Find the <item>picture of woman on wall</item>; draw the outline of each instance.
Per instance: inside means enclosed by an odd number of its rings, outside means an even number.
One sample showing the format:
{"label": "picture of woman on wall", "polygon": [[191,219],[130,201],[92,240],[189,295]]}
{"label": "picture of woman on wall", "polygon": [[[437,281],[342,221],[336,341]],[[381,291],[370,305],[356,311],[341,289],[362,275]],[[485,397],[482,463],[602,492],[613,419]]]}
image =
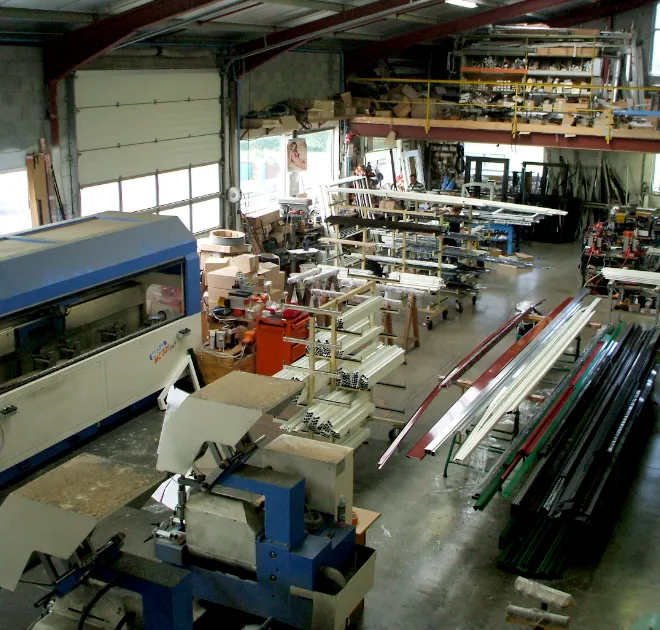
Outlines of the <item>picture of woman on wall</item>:
{"label": "picture of woman on wall", "polygon": [[307,148],[306,141],[303,139],[290,140],[287,147],[287,168],[288,172],[293,173],[305,171],[307,170]]}

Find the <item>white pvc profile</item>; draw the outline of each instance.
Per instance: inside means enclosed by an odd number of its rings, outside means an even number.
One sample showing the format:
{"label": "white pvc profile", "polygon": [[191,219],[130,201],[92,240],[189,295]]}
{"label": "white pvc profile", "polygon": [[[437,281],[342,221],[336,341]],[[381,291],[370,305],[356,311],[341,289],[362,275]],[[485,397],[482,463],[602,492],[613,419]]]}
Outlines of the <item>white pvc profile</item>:
{"label": "white pvc profile", "polygon": [[384,304],[384,298],[381,296],[373,296],[372,298],[344,312],[337,318],[336,323],[338,329],[348,328],[355,322],[374,313],[382,308]]}
{"label": "white pvc profile", "polygon": [[[439,195],[431,193],[417,193],[370,189],[367,194],[379,197],[417,202],[428,202],[442,205],[465,206],[484,208],[499,208],[527,214],[537,214],[563,216],[568,212],[551,208],[541,207],[475,198],[457,197],[446,195]],[[330,186],[326,190],[330,193],[340,193],[355,194],[355,189]]]}
{"label": "white pvc profile", "polygon": [[488,435],[504,414],[517,408],[541,379],[551,368],[591,318],[599,300],[595,300],[591,304],[566,321],[556,332],[549,344],[539,344],[536,353],[529,362],[521,366],[498,390],[496,395],[457,453],[454,457],[455,461],[464,462],[474,450]]}
{"label": "white pvc profile", "polygon": [[660,286],[660,273],[622,268],[607,267],[603,267],[600,271],[606,279],[618,282],[631,282],[656,286]]}

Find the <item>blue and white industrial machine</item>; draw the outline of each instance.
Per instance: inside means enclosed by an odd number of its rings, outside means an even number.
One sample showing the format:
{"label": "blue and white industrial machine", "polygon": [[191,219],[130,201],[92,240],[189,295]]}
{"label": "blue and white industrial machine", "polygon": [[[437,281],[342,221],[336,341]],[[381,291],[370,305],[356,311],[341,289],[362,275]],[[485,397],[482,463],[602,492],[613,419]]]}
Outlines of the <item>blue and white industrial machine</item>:
{"label": "blue and white industrial machine", "polygon": [[199,264],[195,239],[178,218],[141,213],[108,212],[0,237],[0,486],[96,431],[103,425],[119,417],[119,413],[164,388],[176,373],[189,350],[201,343]]}
{"label": "blue and white industrial machine", "polygon": [[[0,545],[0,586],[14,590],[33,550],[37,551],[52,580],[52,589],[39,603],[50,603],[44,617],[34,625],[35,630],[112,630],[126,623],[147,630],[191,630],[200,614],[221,615],[212,605],[221,605],[300,628],[319,630],[344,630],[348,619],[373,585],[376,552],[356,543],[356,531],[350,520],[353,496],[353,452],[350,448],[282,434],[267,444],[261,429],[273,425],[264,415],[277,415],[301,391],[302,383],[258,375],[234,372],[188,396],[165,421],[158,449],[158,469],[180,474],[169,482],[178,484],[176,504],[171,517],[154,530],[154,541],[140,541],[131,554],[121,551],[123,536],[117,535],[96,548],[89,537],[99,521],[158,479],[158,472],[83,454],[12,493],[0,508],[0,529],[6,532]],[[123,518],[121,528],[131,531]],[[113,599],[101,603],[107,593]]]}

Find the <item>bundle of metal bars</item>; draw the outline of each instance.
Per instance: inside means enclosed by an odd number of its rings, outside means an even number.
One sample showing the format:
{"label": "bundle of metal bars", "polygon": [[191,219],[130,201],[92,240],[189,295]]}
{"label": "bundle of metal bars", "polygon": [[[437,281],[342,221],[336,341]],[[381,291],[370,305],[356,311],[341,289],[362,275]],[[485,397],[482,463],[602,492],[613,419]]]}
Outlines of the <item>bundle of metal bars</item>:
{"label": "bundle of metal bars", "polygon": [[[351,330],[347,330],[337,333],[337,345],[342,346],[335,350],[336,354],[336,358],[341,359],[347,358],[360,348],[376,340],[384,332],[384,328],[380,326],[371,327],[370,319],[366,318],[351,327]],[[331,332],[327,331],[321,331],[316,334],[316,343],[326,345],[315,345],[315,355],[329,358],[331,355]]]}
{"label": "bundle of metal bars", "polygon": [[360,392],[348,392],[344,390],[337,390],[326,395],[323,400],[318,400],[280,426],[282,430],[293,433],[298,432],[309,431],[326,438],[331,438],[340,442],[357,430],[362,428],[363,422],[374,412],[375,407],[367,394]]}
{"label": "bundle of metal bars", "polygon": [[338,317],[336,322],[337,330],[349,329],[357,322],[367,316],[372,315],[384,307],[384,299],[380,296],[375,296],[348,310]]}
{"label": "bundle of metal bars", "polygon": [[473,439],[456,454],[464,458],[485,438],[489,431],[503,415],[517,406],[549,369],[591,317],[596,301],[585,309],[580,308],[580,302],[587,295],[584,291],[572,300],[566,300],[555,309],[502,355],[473,385],[408,453],[410,457],[421,459],[428,453],[434,454],[442,444],[458,432],[463,432],[476,423]]}
{"label": "bundle of metal bars", "polygon": [[626,462],[640,443],[639,432],[646,426],[652,426],[653,415],[643,413],[656,376],[655,356],[658,348],[659,332],[634,325],[610,329],[598,336],[518,438],[496,464],[475,495],[475,509],[483,509],[501,486],[505,497],[513,496],[510,520],[500,537],[501,554],[498,561],[503,567],[521,574],[548,578],[560,575],[572,555],[583,547],[597,532],[603,530],[603,520],[612,513],[610,500],[622,486]]}
{"label": "bundle of metal bars", "polygon": [[357,362],[353,370],[351,364],[344,364],[338,368],[337,373],[336,384],[347,388],[364,390],[366,391],[404,362],[405,356],[405,350],[397,346],[386,346],[382,344],[373,344],[354,356]]}
{"label": "bundle of metal bars", "polygon": [[[338,298],[343,296],[343,293],[339,291],[326,290],[313,288],[311,291],[313,297],[318,298],[326,297],[330,299]],[[384,304],[385,308],[399,311],[402,307],[401,300],[392,299],[386,298]],[[371,298],[369,295],[355,295],[350,302],[360,303]]]}

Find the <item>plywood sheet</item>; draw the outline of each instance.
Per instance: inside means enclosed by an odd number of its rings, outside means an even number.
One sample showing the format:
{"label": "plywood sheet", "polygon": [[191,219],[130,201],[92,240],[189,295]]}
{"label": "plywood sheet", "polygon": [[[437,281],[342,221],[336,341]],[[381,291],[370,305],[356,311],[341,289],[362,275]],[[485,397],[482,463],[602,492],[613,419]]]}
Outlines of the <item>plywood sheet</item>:
{"label": "plywood sheet", "polygon": [[157,485],[165,479],[165,475],[157,470],[107,459],[89,454],[82,454],[20,488],[15,494],[31,500],[53,506],[66,511],[71,511],[100,520],[139,496],[151,487]]}
{"label": "plywood sheet", "polygon": [[268,413],[292,398],[303,389],[303,384],[296,381],[288,381],[267,376],[240,372],[233,372],[195,392],[192,396],[200,399],[232,406]]}

